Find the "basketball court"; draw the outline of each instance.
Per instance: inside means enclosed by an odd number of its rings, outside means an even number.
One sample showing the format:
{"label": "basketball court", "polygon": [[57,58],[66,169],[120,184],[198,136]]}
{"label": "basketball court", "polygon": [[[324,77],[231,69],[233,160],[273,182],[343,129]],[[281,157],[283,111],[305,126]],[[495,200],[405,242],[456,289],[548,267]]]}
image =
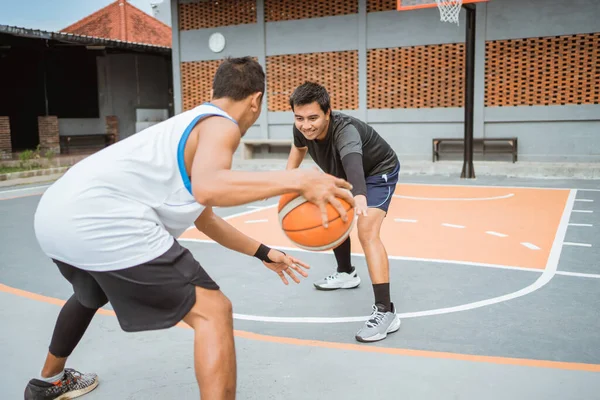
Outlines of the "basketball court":
{"label": "basketball court", "polygon": [[[371,311],[372,291],[362,251],[353,231],[353,261],[363,281],[357,289],[327,292],[317,291],[311,283],[334,270],[335,262],[331,252],[309,252],[293,247],[278,228],[276,198],[240,207],[218,209],[235,227],[269,245],[285,250],[310,264],[309,277],[298,284],[283,285],[278,276],[264,267],[258,260],[223,249],[191,227],[179,240],[189,248],[233,302],[238,360],[238,399],[308,399],[381,397],[415,399],[593,399],[600,388],[600,318],[600,272],[597,265],[600,191],[597,182],[484,178],[472,180],[406,177],[402,176],[382,232],[390,255],[391,292],[402,321],[400,330],[379,343],[364,344],[354,341],[354,334]],[[0,311],[3,322],[1,356],[8,368],[1,377],[5,398],[19,398],[28,379],[40,370],[60,306],[72,293],[52,262],[41,253],[32,230],[33,213],[45,186],[6,188],[0,192],[2,259],[0,263]],[[101,385],[86,397],[90,399],[198,399],[192,356],[192,331],[183,325],[164,331],[129,334],[122,332],[109,306],[97,315],[67,366],[98,373]]]}
{"label": "basketball court", "polygon": [[[352,233],[353,262],[363,282],[356,290],[317,291],[311,283],[336,270],[333,252],[310,252],[297,248],[281,233],[277,212],[277,198],[216,211],[238,229],[260,241],[298,257],[312,266],[300,284],[283,285],[279,277],[253,258],[222,248],[191,226],[180,238],[233,303],[238,369],[238,399],[424,399],[499,400],[510,399],[579,400],[596,399],[600,390],[600,191],[598,181],[508,179],[487,177],[474,179],[402,176],[381,232],[390,258],[390,290],[402,323],[399,331],[376,343],[356,343],[354,335],[371,313],[373,294],[364,257],[355,229]],[[73,292],[51,261],[41,252],[33,231],[33,216],[38,202],[47,185],[0,188],[0,253],[0,317],[2,321],[0,355],[5,367],[0,377],[2,398],[22,398],[26,382],[40,372],[60,307]],[[95,318],[66,366],[99,374],[100,385],[84,399],[197,399],[199,395],[193,367],[193,332],[183,324],[168,330],[129,334],[122,331],[109,304]],[[465,96],[465,139],[473,137],[474,4],[481,0],[464,0],[466,45]],[[399,0],[398,11],[438,6],[430,0]],[[440,10],[440,19],[453,23],[462,4],[451,2]],[[473,177],[472,156],[467,157],[462,176]]]}

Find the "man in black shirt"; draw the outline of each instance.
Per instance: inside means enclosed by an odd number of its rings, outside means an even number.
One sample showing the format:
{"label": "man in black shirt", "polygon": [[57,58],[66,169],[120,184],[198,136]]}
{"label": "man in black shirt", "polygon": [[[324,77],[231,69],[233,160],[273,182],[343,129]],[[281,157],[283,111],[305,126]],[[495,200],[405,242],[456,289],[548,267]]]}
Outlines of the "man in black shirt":
{"label": "man in black shirt", "polygon": [[[295,89],[290,99],[290,105],[294,113],[295,123],[293,129],[294,142],[288,160],[287,169],[298,168],[307,152],[315,162],[324,172],[347,180],[353,187],[358,234],[366,259],[375,299],[372,316],[356,334],[356,340],[363,342],[382,340],[390,333],[399,330],[400,322],[390,298],[388,256],[380,237],[380,229],[389,207],[397,183],[400,166],[397,155],[386,141],[371,127],[362,121],[347,115],[331,111],[329,95],[324,87],[315,83],[307,82]],[[351,262],[351,246],[349,238],[334,250],[338,271],[314,284],[317,289],[328,290],[355,288],[360,284],[361,280]]]}

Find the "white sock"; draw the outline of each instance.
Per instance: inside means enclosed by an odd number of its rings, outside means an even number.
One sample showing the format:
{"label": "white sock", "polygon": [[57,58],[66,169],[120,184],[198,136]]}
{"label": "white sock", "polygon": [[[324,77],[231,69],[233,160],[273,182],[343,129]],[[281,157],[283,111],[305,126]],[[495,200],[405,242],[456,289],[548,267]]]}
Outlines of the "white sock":
{"label": "white sock", "polygon": [[46,378],[42,377],[40,373],[40,375],[38,378],[38,379],[49,383],[53,383],[57,381],[62,379],[64,375],[64,370],[58,374],[54,376]]}

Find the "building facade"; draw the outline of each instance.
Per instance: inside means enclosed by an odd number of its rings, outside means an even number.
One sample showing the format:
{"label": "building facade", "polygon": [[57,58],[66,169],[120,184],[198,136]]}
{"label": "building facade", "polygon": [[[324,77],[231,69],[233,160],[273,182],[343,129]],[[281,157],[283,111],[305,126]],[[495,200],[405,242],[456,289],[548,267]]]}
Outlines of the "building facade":
{"label": "building facade", "polygon": [[[209,99],[212,77],[221,59],[227,56],[253,56],[264,66],[267,76],[267,87],[262,117],[248,133],[247,138],[290,139],[293,120],[287,100],[294,88],[306,80],[314,80],[326,86],[330,92],[334,109],[350,113],[366,120],[391,143],[402,159],[431,160],[433,137],[462,137],[464,133],[465,11],[461,10],[460,25],[440,22],[437,8],[398,12],[395,0],[210,0],[171,0],[175,113],[187,110]],[[519,161],[599,162],[600,156],[600,2],[593,0],[562,1],[554,0],[491,0],[476,6],[474,137],[519,137]]]}

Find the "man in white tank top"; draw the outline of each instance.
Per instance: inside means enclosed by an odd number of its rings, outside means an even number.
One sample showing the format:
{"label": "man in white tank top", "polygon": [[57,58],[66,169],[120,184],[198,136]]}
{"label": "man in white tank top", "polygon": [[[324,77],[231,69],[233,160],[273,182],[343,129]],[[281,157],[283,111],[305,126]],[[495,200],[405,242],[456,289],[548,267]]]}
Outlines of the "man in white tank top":
{"label": "man in white tank top", "polygon": [[262,244],[238,231],[213,212],[212,206],[235,206],[296,191],[322,208],[325,223],[326,203],[331,203],[345,220],[346,213],[336,196],[354,205],[349,182],[314,170],[294,170],[259,172],[231,171],[231,162],[241,138],[260,116],[265,77],[262,67],[249,57],[224,60],[215,75],[212,100],[116,143],[80,161],[44,193],[36,211],[34,222],[36,236],[42,249],[54,262],[63,276],[73,285],[74,293],[61,310],[56,323],[45,363],[39,376],[30,380],[25,390],[25,399],[54,399],[85,394],[98,386],[97,376],[92,373],[82,374],[65,366],[67,358],[77,345],[98,309],[110,301],[123,331],[132,332],[170,328],[182,320],[195,330],[194,351],[196,375],[202,399],[234,399],[236,391],[236,370],[231,303],[190,252],[175,240],[192,224],[216,242],[230,249],[259,259],[288,285],[286,275],[298,283],[297,273],[305,277],[307,265],[299,260]]}

